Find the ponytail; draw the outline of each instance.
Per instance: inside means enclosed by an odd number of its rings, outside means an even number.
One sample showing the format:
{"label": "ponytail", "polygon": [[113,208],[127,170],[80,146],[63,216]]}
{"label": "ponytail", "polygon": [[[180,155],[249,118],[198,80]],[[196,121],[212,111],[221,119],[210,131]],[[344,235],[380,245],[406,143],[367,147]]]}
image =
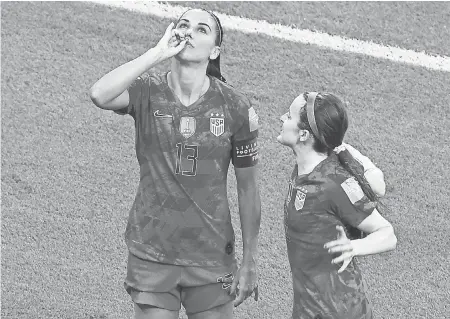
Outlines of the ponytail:
{"label": "ponytail", "polygon": [[369,199],[371,201],[378,201],[378,197],[372,189],[369,183],[363,174],[365,173],[363,165],[353,157],[347,149],[342,150],[338,150],[334,149],[340,162],[343,167],[356,179],[364,193]]}
{"label": "ponytail", "polygon": [[[352,156],[350,152],[346,149],[341,150],[341,147],[336,147],[335,151],[339,160],[341,164],[356,180],[360,186],[363,192],[367,197],[370,201],[379,203],[379,198],[372,189],[369,183],[364,175],[364,169],[363,165]],[[357,239],[364,238],[365,236],[364,232],[350,225],[346,226],[348,233],[349,239]],[[377,205],[378,211],[379,209],[379,205]]]}
{"label": "ponytail", "polygon": [[226,79],[222,76],[220,69],[220,53],[219,55],[216,59],[212,60],[209,60],[208,66],[207,67],[206,74],[212,76],[225,83],[227,83]]}
{"label": "ponytail", "polygon": [[[208,64],[206,74],[212,76],[225,83],[227,83],[226,79],[222,76],[220,69],[220,53],[217,58],[213,60],[210,60]],[[223,37],[223,29],[220,21],[218,17],[211,11],[206,9],[201,9],[209,13],[216,23],[217,33],[216,41],[216,45],[220,47],[222,45]]]}
{"label": "ponytail", "polygon": [[[379,199],[375,192],[372,189],[364,174],[365,173],[364,166],[352,156],[352,154],[341,143],[347,127],[347,118],[344,110],[344,124],[345,129],[342,129],[339,140],[334,141],[329,138],[330,134],[327,135],[327,138],[320,132],[316,122],[315,109],[315,102],[316,98],[319,94],[315,92],[304,94],[307,103],[306,108],[306,119],[309,127],[313,135],[316,139],[329,153],[334,150],[342,166],[353,176],[360,186],[363,192],[370,201],[378,203]],[[350,239],[364,238],[364,233],[358,229],[350,225],[345,225]],[[333,148],[333,144],[335,145],[338,143],[342,145]],[[331,95],[327,95],[331,98],[335,98]],[[339,98],[335,101],[340,103]],[[335,133],[333,137],[336,138]]]}

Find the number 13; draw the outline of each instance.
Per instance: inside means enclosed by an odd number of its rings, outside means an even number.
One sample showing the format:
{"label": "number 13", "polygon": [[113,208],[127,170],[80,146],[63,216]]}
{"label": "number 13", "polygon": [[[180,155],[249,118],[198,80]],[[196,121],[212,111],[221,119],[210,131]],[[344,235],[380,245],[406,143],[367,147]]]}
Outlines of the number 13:
{"label": "number 13", "polygon": [[[176,169],[175,173],[180,174],[186,176],[196,176],[197,170],[198,149],[198,145],[183,145],[182,143],[178,143],[176,144],[177,150],[177,154]],[[186,155],[186,159],[191,160],[192,164],[191,169],[187,171],[182,169],[182,158],[183,152],[184,154],[183,149],[186,151],[191,149],[193,154]]]}

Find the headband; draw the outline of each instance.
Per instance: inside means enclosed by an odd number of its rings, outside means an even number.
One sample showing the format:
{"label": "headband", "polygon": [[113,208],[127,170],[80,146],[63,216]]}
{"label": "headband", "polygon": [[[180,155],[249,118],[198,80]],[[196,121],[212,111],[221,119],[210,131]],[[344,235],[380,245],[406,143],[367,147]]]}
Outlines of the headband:
{"label": "headband", "polygon": [[216,16],[213,12],[206,9],[201,9],[207,12],[212,16],[216,23],[217,27],[219,30],[219,47],[222,43],[222,29],[217,17]]}
{"label": "headband", "polygon": [[329,147],[322,136],[319,132],[315,118],[314,110],[315,100],[319,93],[315,92],[311,92],[313,93],[308,93],[307,98],[307,118],[313,134],[320,141],[326,146]]}

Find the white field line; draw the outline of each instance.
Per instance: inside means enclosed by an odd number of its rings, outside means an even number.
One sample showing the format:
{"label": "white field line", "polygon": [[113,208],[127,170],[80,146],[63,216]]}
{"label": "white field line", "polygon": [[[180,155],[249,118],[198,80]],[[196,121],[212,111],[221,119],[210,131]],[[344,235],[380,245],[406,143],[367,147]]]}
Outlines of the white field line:
{"label": "white field line", "polygon": [[[405,63],[419,66],[434,70],[450,72],[450,57],[444,56],[432,56],[425,53],[389,46],[385,46],[371,42],[331,35],[325,33],[303,29],[296,29],[279,24],[272,24],[265,21],[254,20],[217,13],[224,29],[234,30],[245,33],[261,34],[289,41],[307,44],[311,44],[333,50],[355,53],[393,61],[401,63]],[[93,0],[92,2],[112,7],[125,9],[162,18],[176,19],[190,7],[184,7],[155,2],[129,1],[107,1]]]}

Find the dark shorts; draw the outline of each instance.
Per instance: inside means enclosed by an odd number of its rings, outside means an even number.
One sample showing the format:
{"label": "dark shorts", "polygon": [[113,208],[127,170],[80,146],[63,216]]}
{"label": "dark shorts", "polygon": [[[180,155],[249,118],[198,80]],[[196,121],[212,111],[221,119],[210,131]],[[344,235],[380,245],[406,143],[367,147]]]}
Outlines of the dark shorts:
{"label": "dark shorts", "polygon": [[186,314],[191,314],[205,311],[230,302],[234,300],[234,296],[228,295],[229,287],[218,282],[218,278],[231,275],[234,277],[237,270],[237,264],[226,267],[206,267],[184,266],[157,263],[139,258],[130,253],[128,254],[127,275],[124,284],[126,290],[131,297],[134,303],[148,305],[173,311],[180,310],[182,304],[186,310]]}
{"label": "dark shorts", "polygon": [[372,319],[373,317],[371,304],[366,296],[366,284],[360,273],[359,268],[354,266],[353,262],[340,274],[336,274],[338,270],[320,273],[315,270],[310,273],[306,273],[298,268],[292,268],[294,295],[293,314],[291,319]]}

